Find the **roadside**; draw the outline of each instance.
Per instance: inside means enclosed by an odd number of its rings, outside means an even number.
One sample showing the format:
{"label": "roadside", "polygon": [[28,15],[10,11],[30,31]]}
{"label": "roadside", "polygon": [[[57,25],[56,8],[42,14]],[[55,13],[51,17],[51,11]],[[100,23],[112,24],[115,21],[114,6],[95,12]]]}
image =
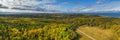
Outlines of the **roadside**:
{"label": "roadside", "polygon": [[77,35],[81,35],[80,40],[117,40],[117,38],[114,34],[114,33],[110,31],[112,30],[104,30],[97,27],[92,27],[86,26],[82,26],[78,28],[77,27],[76,32],[79,34]]}

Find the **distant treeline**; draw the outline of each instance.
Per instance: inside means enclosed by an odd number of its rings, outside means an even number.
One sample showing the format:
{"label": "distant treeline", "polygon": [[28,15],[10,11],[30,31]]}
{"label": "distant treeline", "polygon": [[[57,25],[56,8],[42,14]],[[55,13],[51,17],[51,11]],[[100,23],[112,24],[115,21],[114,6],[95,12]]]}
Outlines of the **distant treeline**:
{"label": "distant treeline", "polygon": [[[10,17],[21,18],[19,17],[26,18],[74,18],[79,16],[83,17],[82,16],[86,17],[85,16],[87,17],[91,15],[86,15],[88,16],[82,14],[78,14],[74,13],[76,14],[72,13],[74,14],[70,13],[71,14],[67,13],[50,13],[52,14],[48,13],[24,13],[26,14],[23,13],[21,14],[0,14],[0,17]],[[98,16],[96,15],[92,15],[93,16]]]}

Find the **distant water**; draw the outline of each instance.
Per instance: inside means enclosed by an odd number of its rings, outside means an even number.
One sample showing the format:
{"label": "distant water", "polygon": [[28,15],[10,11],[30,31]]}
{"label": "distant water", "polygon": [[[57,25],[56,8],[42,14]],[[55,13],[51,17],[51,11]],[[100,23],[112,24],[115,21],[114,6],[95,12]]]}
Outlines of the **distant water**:
{"label": "distant water", "polygon": [[116,18],[120,18],[120,13],[82,13],[80,14],[85,14],[96,15],[103,16]]}

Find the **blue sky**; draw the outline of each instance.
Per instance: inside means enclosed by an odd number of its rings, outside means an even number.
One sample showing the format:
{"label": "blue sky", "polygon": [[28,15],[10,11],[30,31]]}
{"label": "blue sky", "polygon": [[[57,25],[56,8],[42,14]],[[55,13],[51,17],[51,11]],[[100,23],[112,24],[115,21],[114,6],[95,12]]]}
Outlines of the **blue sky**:
{"label": "blue sky", "polygon": [[120,5],[120,0],[0,0],[0,12],[101,12],[105,11],[103,12],[112,11],[120,11],[120,7],[119,3]]}

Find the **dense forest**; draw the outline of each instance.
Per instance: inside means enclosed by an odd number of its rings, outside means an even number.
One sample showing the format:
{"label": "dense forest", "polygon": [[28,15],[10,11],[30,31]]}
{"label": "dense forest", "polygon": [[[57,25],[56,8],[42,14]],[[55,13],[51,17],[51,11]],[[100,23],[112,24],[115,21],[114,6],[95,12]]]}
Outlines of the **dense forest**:
{"label": "dense forest", "polygon": [[100,16],[94,15],[90,15],[74,14],[50,14],[44,13],[46,14],[42,13],[44,14],[6,14],[0,15],[0,40],[91,40],[91,39],[78,31],[79,30],[83,32],[97,40],[120,40],[120,19],[118,18],[113,18]]}

